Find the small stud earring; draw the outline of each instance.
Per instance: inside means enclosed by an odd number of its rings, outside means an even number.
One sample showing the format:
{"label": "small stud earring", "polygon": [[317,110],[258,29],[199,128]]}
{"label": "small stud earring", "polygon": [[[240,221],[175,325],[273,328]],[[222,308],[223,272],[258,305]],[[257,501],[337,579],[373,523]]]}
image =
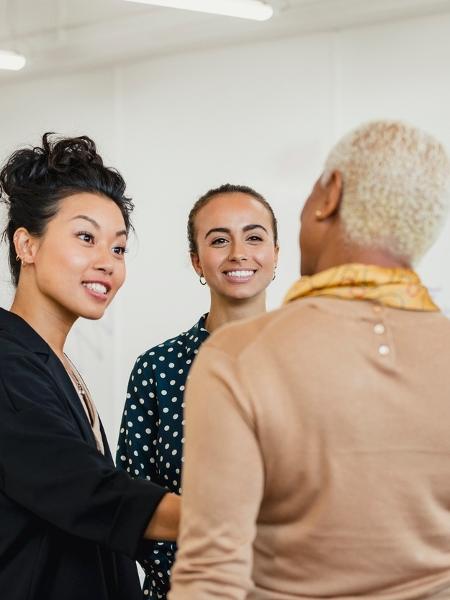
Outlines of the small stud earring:
{"label": "small stud earring", "polygon": [[315,211],[315,215],[317,219],[323,218],[322,217],[322,211],[319,209]]}
{"label": "small stud earring", "polygon": [[207,283],[205,278],[204,277],[202,273],[199,277],[200,284],[204,286]]}

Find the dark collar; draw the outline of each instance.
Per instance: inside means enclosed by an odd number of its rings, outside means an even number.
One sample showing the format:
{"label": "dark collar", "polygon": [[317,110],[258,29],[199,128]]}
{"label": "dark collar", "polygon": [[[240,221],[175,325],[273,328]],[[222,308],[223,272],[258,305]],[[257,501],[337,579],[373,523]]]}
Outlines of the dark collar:
{"label": "dark collar", "polygon": [[[63,394],[69,405],[70,409],[76,420],[85,438],[95,445],[95,438],[91,427],[74,386],[67,372],[59,359],[42,337],[23,319],[17,315],[9,311],[0,308],[0,332],[5,332],[8,338],[13,339],[15,344],[21,346],[24,350],[38,354],[44,361],[58,387]],[[105,442],[105,437],[103,434],[103,441]],[[105,443],[105,449],[108,445]]]}
{"label": "dark collar", "polygon": [[202,315],[198,322],[190,329],[183,333],[180,337],[183,341],[186,353],[186,358],[193,358],[201,345],[210,335],[206,328],[206,320],[209,314],[207,313]]}
{"label": "dark collar", "polygon": [[0,308],[0,329],[8,333],[15,338],[15,341],[26,349],[36,353],[49,355],[51,351],[50,347],[38,333],[23,319],[19,316],[9,311]]}

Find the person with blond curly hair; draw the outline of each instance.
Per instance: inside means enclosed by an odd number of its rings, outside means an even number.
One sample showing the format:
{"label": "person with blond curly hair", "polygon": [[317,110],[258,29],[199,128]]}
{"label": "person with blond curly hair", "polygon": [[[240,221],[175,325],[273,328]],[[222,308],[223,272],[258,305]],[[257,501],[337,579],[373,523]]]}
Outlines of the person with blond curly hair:
{"label": "person with blond curly hair", "polygon": [[450,368],[450,323],[437,307],[412,267],[434,242],[444,222],[450,203],[450,161],[444,149],[433,137],[401,122],[378,121],[359,127],[336,144],[301,213],[301,278],[290,290],[282,309],[221,328],[201,347],[186,390],[186,442],[179,552],[173,574],[170,600],[369,600],[450,599]]}

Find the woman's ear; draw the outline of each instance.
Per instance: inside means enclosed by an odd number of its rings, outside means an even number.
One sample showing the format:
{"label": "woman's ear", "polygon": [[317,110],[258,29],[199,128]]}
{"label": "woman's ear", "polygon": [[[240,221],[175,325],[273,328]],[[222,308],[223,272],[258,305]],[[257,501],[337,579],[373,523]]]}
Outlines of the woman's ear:
{"label": "woman's ear", "polygon": [[326,184],[322,186],[324,193],[323,203],[320,211],[321,215],[320,216],[322,220],[336,215],[339,211],[342,198],[343,184],[342,175],[340,171],[334,170],[330,175]]}
{"label": "woman's ear", "polygon": [[199,257],[197,253],[190,253],[191,263],[198,276],[201,276],[203,273],[203,269],[202,269]]}
{"label": "woman's ear", "polygon": [[38,246],[38,241],[36,237],[31,235],[27,229],[22,226],[15,231],[13,238],[14,245],[17,258],[21,261],[23,266],[34,263],[36,253]]}
{"label": "woman's ear", "polygon": [[279,247],[278,242],[275,246],[275,252],[274,250],[275,260],[275,268],[276,268],[278,264],[279,252]]}

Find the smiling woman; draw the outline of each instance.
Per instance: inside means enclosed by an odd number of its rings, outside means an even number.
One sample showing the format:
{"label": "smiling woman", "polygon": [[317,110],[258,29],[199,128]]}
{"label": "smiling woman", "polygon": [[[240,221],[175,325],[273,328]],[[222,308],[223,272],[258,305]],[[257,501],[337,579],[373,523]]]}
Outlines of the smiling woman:
{"label": "smiling woman", "polygon": [[86,137],[54,140],[46,133],[41,147],[23,149],[13,154],[0,173],[1,192],[8,209],[8,223],[4,234],[9,244],[9,260],[16,293],[10,312],[0,309],[0,562],[0,597],[12,600],[27,598],[31,600],[75,600],[82,597],[100,600],[132,600],[140,597],[139,581],[133,560],[146,550],[144,539],[176,539],[180,499],[153,483],[133,481],[125,472],[115,469],[100,420],[89,392],[80,374],[64,352],[65,339],[78,317],[100,319],[125,280],[125,254],[132,204],[125,195],[125,183],[117,172],[104,166],[93,141]]}
{"label": "smiling woman", "polygon": [[[183,444],[184,391],[188,374],[200,346],[212,332],[222,325],[240,319],[257,315],[266,311],[266,289],[274,277],[278,254],[277,222],[269,204],[259,193],[248,187],[227,184],[209,191],[194,204],[188,219],[188,240],[192,264],[202,284],[209,286],[211,301],[209,313],[202,316],[192,328],[143,353],[137,360],[130,378],[118,446],[117,463],[133,476],[147,479],[164,486],[171,491],[181,494],[181,479]],[[146,573],[144,588],[145,598],[165,599],[170,586],[170,573],[176,550],[175,544],[160,541],[142,563]]]}

